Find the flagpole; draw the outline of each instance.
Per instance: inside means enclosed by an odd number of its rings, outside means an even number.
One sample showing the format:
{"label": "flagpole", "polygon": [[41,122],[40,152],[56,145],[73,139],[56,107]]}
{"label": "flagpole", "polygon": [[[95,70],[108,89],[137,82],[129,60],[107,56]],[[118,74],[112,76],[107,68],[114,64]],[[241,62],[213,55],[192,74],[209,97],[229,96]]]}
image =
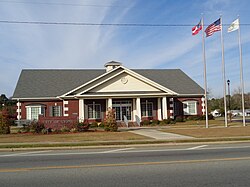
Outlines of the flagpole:
{"label": "flagpole", "polygon": [[222,54],[222,66],[223,82],[223,86],[224,98],[224,102],[225,118],[225,127],[228,127],[227,112],[226,96],[226,84],[225,69],[224,53],[224,46],[223,35],[223,31],[222,16],[220,16],[221,28],[221,38]]}
{"label": "flagpole", "polygon": [[210,127],[209,126],[208,121],[208,110],[207,103],[208,105],[207,98],[207,82],[206,67],[206,63],[205,48],[204,30],[204,18],[202,14],[202,41],[203,51],[203,55],[204,71],[204,86],[205,96],[204,94],[205,98],[205,107],[206,123],[206,128]]}
{"label": "flagpole", "polygon": [[238,32],[238,36],[239,47],[240,59],[240,80],[241,84],[242,100],[242,105],[243,121],[243,126],[246,126],[245,119],[245,110],[244,101],[245,103],[244,98],[244,88],[243,73],[242,57],[241,37],[240,32],[240,19],[238,15],[239,24]]}

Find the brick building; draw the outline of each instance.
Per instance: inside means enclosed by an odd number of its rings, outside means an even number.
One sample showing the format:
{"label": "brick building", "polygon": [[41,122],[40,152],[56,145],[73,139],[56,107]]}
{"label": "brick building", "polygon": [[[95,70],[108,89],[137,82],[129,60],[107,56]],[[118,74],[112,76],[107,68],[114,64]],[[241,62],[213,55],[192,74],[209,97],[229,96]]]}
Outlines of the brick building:
{"label": "brick building", "polygon": [[65,119],[76,118],[82,120],[88,119],[90,121],[102,121],[105,117],[106,112],[108,108],[114,108],[117,121],[123,121],[125,117],[127,121],[138,122],[144,119],[156,119],[161,120],[178,116],[193,115],[203,115],[205,111],[204,102],[204,90],[181,70],[177,69],[128,69],[118,62],[111,61],[105,64],[105,69],[64,70],[53,69],[45,70],[22,70],[12,99],[17,100],[17,116],[18,120],[37,120],[41,114],[44,118],[53,119],[61,118]]}

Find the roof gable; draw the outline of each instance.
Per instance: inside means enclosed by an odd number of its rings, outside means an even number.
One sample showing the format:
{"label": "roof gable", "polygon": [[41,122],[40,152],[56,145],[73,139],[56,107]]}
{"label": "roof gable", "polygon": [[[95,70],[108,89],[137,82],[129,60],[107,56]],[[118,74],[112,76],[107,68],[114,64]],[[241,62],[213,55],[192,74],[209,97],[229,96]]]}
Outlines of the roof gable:
{"label": "roof gable", "polygon": [[[169,94],[176,94],[176,93],[170,90],[139,74],[122,66],[120,66],[116,68],[90,81],[90,82],[83,85],[75,89],[71,92],[65,93],[67,94],[62,95],[62,97],[73,95],[77,96],[81,96],[85,93],[90,91],[94,92],[98,90],[99,89],[103,89],[106,90],[111,88],[111,86],[107,84],[109,83],[113,83],[113,91],[117,91],[121,92],[124,89],[129,89],[125,91],[133,91],[138,88],[138,86],[144,87],[144,89],[152,91],[162,91]],[[123,87],[123,89],[119,91],[118,89],[122,87],[120,83],[118,83],[117,78],[119,79],[123,78],[120,76],[127,76],[132,80],[138,84],[135,88],[135,86],[136,85],[131,85],[129,86],[134,86],[132,89],[132,87],[128,88],[128,86]],[[115,89],[114,84],[116,84],[116,88]],[[139,91],[143,91],[141,87],[141,90],[137,90]],[[111,92],[111,90],[108,91]],[[120,86],[117,85],[119,84]]]}
{"label": "roof gable", "polygon": [[142,91],[146,92],[151,91],[149,92],[156,91],[162,91],[158,88],[147,83],[138,79],[138,78],[131,75],[125,72],[122,73],[104,83],[88,91],[89,92],[96,92],[100,93],[105,92],[127,92],[131,91],[136,92],[142,92]]}

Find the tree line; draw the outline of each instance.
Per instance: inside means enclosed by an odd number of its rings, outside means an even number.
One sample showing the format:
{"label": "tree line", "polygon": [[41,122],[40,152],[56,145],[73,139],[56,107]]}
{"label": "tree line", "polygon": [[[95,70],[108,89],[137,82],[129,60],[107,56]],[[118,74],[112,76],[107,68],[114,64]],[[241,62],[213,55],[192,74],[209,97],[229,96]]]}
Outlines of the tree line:
{"label": "tree line", "polygon": [[[228,111],[229,110],[242,110],[242,95],[239,93],[235,92],[232,96],[228,95],[226,97],[227,103],[226,103]],[[222,114],[224,111],[224,99],[223,97],[221,98],[213,98],[208,100],[208,112],[214,111],[215,109],[219,109],[221,112]],[[245,109],[250,109],[250,93],[246,93],[248,94],[244,94],[245,105]]]}

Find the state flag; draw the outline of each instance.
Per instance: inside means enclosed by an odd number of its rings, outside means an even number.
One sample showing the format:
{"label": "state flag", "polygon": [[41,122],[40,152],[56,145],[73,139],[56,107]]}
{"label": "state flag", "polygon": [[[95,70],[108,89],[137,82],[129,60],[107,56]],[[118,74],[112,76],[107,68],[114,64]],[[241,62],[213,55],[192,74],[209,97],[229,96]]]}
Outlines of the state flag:
{"label": "state flag", "polygon": [[201,29],[202,31],[202,28],[201,19],[200,22],[192,28],[192,35],[194,35],[198,34]]}
{"label": "state flag", "polygon": [[232,32],[239,29],[239,19],[236,19],[236,20],[232,22],[230,26],[228,28],[228,32]]}

